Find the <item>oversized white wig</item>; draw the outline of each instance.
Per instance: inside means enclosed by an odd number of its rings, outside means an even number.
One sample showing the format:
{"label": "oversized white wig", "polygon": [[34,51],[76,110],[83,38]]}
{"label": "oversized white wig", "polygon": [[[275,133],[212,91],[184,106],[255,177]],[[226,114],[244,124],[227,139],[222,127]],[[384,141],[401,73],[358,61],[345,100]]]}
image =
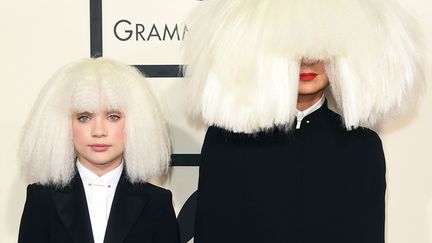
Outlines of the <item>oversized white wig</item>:
{"label": "oversized white wig", "polygon": [[74,162],[77,156],[74,147],[72,133],[72,112],[95,112],[115,110],[125,114],[125,145],[124,158],[127,177],[132,182],[143,182],[166,171],[169,165],[170,157],[170,145],[167,126],[156,100],[150,89],[144,76],[133,67],[105,58],[96,59],[86,59],[68,65],[60,69],[48,82],[42,90],[23,128],[19,150],[19,156],[22,163],[22,168],[29,180],[44,184],[50,184],[58,186],[64,186],[68,184],[75,174]]}
{"label": "oversized white wig", "polygon": [[192,113],[199,116],[209,125],[216,125],[234,131],[250,133],[279,125],[290,127],[295,117],[298,89],[300,63],[302,59],[321,60],[326,63],[326,69],[330,82],[330,90],[347,129],[363,126],[370,127],[383,120],[393,117],[411,105],[421,78],[421,60],[415,21],[396,3],[390,0],[205,0],[192,14],[185,50],[186,76],[189,80]]}

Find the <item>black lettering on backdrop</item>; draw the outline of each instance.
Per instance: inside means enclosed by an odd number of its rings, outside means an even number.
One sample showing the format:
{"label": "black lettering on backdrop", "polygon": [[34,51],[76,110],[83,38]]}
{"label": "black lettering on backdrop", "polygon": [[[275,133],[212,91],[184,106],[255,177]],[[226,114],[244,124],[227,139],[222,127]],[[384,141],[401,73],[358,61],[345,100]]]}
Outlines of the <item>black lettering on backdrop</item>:
{"label": "black lettering on backdrop", "polygon": [[123,32],[128,33],[128,36],[124,38],[122,38],[118,35],[117,31],[118,25],[122,23],[127,23],[130,27],[131,23],[131,22],[127,20],[121,19],[123,20],[119,20],[114,26],[114,35],[117,36],[115,37],[121,41],[126,41],[130,39],[133,33],[133,31],[131,30],[126,30]]}
{"label": "black lettering on backdrop", "polygon": [[164,32],[163,37],[164,40],[166,40],[166,34],[167,36],[167,33],[170,38],[170,40],[173,40],[173,38],[175,34],[177,35],[177,39],[180,40],[180,38],[178,30],[178,25],[176,24],[174,29],[172,33],[170,31],[167,25],[165,24]]}
{"label": "black lettering on backdrop", "polygon": [[139,39],[138,37],[139,35],[144,42],[145,40],[145,39],[142,34],[145,30],[145,26],[141,24],[136,24],[136,41],[140,40]]}
{"label": "black lettering on backdrop", "polygon": [[118,40],[123,41],[127,41],[131,39],[134,34],[135,36],[135,41],[182,41],[188,31],[186,24],[182,29],[182,33],[179,29],[179,24],[175,24],[171,25],[165,24],[162,27],[155,24],[152,24],[151,28],[146,28],[146,26],[140,23],[133,24],[133,23],[126,19],[121,19],[115,23],[113,30],[115,36]]}
{"label": "black lettering on backdrop", "polygon": [[161,37],[160,36],[157,28],[155,24],[153,24],[151,29],[150,32],[149,36],[148,36],[147,40],[150,40],[151,37],[158,37],[159,41],[161,41]]}
{"label": "black lettering on backdrop", "polygon": [[186,33],[189,31],[186,25],[185,24],[183,31],[182,40],[184,40]]}

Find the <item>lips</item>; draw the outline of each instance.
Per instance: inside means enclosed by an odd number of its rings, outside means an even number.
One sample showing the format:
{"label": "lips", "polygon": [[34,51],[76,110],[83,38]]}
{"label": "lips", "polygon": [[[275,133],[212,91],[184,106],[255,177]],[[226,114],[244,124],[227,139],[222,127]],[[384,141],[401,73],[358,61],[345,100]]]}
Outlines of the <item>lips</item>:
{"label": "lips", "polygon": [[105,144],[92,144],[88,146],[90,147],[96,152],[103,152],[109,149],[112,146]]}
{"label": "lips", "polygon": [[303,81],[310,81],[314,79],[315,79],[315,77],[319,74],[313,73],[301,73],[300,76],[300,80]]}

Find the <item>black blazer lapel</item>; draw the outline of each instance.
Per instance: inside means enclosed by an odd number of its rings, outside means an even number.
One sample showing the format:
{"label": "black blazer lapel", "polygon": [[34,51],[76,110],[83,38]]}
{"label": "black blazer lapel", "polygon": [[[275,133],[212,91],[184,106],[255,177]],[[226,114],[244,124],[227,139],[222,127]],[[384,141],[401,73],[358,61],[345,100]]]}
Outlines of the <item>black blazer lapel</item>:
{"label": "black blazer lapel", "polygon": [[78,173],[76,175],[69,186],[63,189],[53,190],[52,195],[53,202],[56,208],[58,214],[60,218],[69,232],[72,237],[74,242],[78,243],[82,243],[86,242],[92,243],[94,242],[92,232],[91,224],[88,209],[86,198],[82,182]]}
{"label": "black blazer lapel", "polygon": [[133,224],[134,224],[148,202],[149,196],[141,191],[139,186],[134,187],[134,185],[127,180],[124,172],[121,177],[117,186],[112,205],[107,225],[104,241],[104,243],[116,243],[123,242]]}

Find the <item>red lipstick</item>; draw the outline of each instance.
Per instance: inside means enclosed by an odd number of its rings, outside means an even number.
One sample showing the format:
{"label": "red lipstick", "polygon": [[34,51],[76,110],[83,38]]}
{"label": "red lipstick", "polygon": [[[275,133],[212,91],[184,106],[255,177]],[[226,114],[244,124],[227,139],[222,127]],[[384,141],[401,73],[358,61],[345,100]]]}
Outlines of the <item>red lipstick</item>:
{"label": "red lipstick", "polygon": [[104,144],[90,144],[92,145],[88,145],[96,152],[103,152],[109,149],[109,147],[111,147],[110,145]]}
{"label": "red lipstick", "polygon": [[319,74],[313,73],[301,73],[300,76],[300,80],[303,81],[310,81],[314,79],[315,79],[315,77]]}

